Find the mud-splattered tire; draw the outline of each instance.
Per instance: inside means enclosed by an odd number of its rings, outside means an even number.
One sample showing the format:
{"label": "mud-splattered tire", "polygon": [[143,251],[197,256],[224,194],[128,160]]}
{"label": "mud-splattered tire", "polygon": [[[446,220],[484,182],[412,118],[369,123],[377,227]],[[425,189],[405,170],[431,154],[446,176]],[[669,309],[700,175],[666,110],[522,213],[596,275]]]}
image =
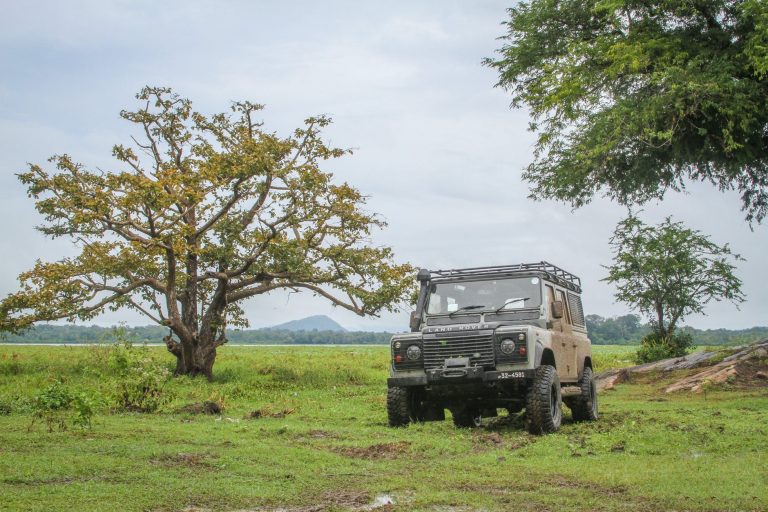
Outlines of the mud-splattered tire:
{"label": "mud-splattered tire", "polygon": [[458,408],[452,408],[451,410],[454,426],[461,428],[476,428],[480,426],[482,418],[480,409],[472,407],[462,407]]}
{"label": "mud-splattered tire", "polygon": [[526,428],[532,434],[540,435],[555,432],[560,426],[562,419],[562,401],[560,383],[555,367],[548,365],[542,365],[536,369],[535,377],[526,397]]}
{"label": "mud-splattered tire", "polygon": [[405,426],[412,421],[424,421],[421,417],[419,404],[417,402],[416,391],[405,387],[392,387],[388,389],[387,400],[388,426],[393,427],[398,427]]}
{"label": "mud-splattered tire", "polygon": [[581,392],[579,396],[573,398],[569,404],[574,421],[593,421],[597,420],[599,415],[598,408],[598,400],[596,384],[594,380],[593,372],[591,368],[585,366],[579,385]]}

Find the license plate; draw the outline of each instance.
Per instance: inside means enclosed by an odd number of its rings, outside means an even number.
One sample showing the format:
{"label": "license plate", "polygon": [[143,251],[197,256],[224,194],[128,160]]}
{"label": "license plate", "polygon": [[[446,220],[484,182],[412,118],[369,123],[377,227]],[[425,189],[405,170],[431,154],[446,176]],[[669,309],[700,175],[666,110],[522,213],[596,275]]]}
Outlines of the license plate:
{"label": "license plate", "polygon": [[525,378],[525,373],[521,371],[513,371],[509,372],[501,372],[497,375],[499,380],[508,379]]}

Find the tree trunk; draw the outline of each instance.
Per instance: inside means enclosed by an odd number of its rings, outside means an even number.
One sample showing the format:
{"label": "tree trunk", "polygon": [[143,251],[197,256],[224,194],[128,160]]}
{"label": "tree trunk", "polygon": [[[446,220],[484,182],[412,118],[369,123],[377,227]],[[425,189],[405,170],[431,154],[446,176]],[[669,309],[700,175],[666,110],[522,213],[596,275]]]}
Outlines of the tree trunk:
{"label": "tree trunk", "polygon": [[203,375],[209,380],[213,379],[212,370],[217,354],[217,347],[223,344],[224,340],[220,339],[216,340],[208,332],[208,336],[199,334],[194,338],[189,340],[181,339],[181,341],[173,340],[171,336],[166,336],[164,339],[168,351],[176,357],[176,368],[173,375],[186,375],[193,376]]}
{"label": "tree trunk", "polygon": [[657,326],[659,336],[661,340],[667,341],[667,331],[665,327],[664,320],[664,311],[662,302],[656,302]]}

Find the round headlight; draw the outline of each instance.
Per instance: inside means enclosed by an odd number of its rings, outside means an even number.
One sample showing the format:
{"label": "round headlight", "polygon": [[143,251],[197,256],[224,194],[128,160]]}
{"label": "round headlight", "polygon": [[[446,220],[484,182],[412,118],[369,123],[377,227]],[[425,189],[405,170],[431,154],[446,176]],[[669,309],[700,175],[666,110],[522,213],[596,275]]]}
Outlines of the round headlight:
{"label": "round headlight", "polygon": [[505,354],[510,355],[514,352],[515,348],[515,341],[510,338],[505,338],[500,343],[500,348],[501,352]]}
{"label": "round headlight", "polygon": [[401,346],[401,342],[397,341],[396,343],[395,341],[394,347],[395,349],[399,349]]}
{"label": "round headlight", "polygon": [[409,360],[416,360],[420,358],[421,356],[421,350],[419,346],[417,345],[412,345],[408,347],[406,351],[406,355]]}

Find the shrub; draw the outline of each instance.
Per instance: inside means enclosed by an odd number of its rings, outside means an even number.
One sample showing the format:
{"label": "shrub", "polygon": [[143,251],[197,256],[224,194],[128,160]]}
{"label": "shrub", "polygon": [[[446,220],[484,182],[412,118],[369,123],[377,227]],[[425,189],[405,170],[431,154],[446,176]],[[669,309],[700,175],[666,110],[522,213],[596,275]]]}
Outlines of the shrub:
{"label": "shrub", "polygon": [[83,429],[89,429],[92,427],[91,420],[95,412],[96,406],[96,402],[92,397],[85,393],[78,393],[73,397],[72,406],[74,414],[72,418],[72,421],[74,425]]}
{"label": "shrub", "polygon": [[75,393],[68,389],[61,380],[56,380],[33,399],[32,405],[33,421],[30,427],[38,420],[42,420],[46,425],[48,432],[53,432],[56,428],[60,431],[66,431],[70,423],[83,429],[90,429],[95,407],[93,399],[84,393]]}
{"label": "shrub", "polygon": [[672,335],[665,338],[660,337],[656,331],[645,336],[641,341],[641,347],[637,350],[636,358],[638,363],[645,363],[657,361],[664,359],[684,356],[693,345],[693,339],[690,334],[677,332]]}
{"label": "shrub", "polygon": [[114,345],[109,357],[109,366],[117,378],[115,397],[118,408],[128,411],[141,412],[155,412],[170,399],[169,394],[165,389],[165,385],[171,377],[171,373],[165,365],[153,360],[146,346],[135,346],[127,339]]}

